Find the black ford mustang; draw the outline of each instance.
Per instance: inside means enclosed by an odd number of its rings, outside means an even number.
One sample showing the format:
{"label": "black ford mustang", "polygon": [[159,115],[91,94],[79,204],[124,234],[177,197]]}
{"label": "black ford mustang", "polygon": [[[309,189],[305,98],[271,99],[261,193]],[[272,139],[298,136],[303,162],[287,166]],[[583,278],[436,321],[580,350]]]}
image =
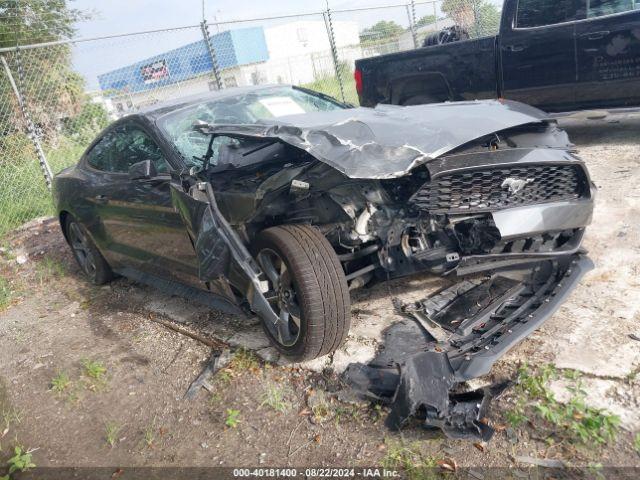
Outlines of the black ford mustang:
{"label": "black ford mustang", "polygon": [[576,157],[565,133],[541,111],[515,102],[483,101],[404,107],[353,108],[324,95],[294,87],[265,86],[226,90],[162,105],[118,120],[98,136],[75,166],[60,173],[54,180],[54,194],[63,232],[84,272],[96,284],[107,282],[117,273],[232,311],[249,310],[261,316],[267,334],[281,352],[297,361],[332,353],[346,337],[350,323],[350,290],[375,282],[421,272],[460,278],[460,285],[416,304],[398,306],[403,312],[416,318],[430,338],[421,348],[445,352],[458,380],[485,373],[496,358],[549,317],[591,264],[579,247],[593,210],[592,185],[583,162]]}

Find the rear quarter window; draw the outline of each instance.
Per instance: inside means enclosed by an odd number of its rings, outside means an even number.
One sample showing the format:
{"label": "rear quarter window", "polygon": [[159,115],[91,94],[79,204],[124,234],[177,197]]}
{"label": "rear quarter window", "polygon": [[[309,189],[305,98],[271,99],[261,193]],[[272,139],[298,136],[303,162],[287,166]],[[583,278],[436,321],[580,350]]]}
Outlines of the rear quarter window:
{"label": "rear quarter window", "polygon": [[578,6],[576,0],[519,0],[517,9],[516,24],[516,28],[527,28],[538,27],[563,23],[577,19]]}
{"label": "rear quarter window", "polygon": [[587,18],[591,18],[615,14],[640,9],[640,1],[632,0],[587,0],[586,13]]}

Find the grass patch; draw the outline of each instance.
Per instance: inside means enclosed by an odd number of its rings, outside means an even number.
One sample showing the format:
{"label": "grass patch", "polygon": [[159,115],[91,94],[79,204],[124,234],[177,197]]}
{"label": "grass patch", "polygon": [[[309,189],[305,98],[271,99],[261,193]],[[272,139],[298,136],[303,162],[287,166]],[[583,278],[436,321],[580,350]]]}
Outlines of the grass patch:
{"label": "grass patch", "polygon": [[103,381],[106,374],[106,368],[102,362],[88,359],[82,359],[81,363],[83,370],[84,375],[94,380],[99,381]]}
{"label": "grass patch", "polygon": [[66,274],[66,267],[60,260],[47,256],[37,263],[37,274],[38,282],[42,284],[51,279],[56,278],[63,278]]}
{"label": "grass patch", "polygon": [[144,445],[148,448],[153,448],[155,444],[156,438],[157,427],[156,426],[156,419],[155,416],[151,423],[147,425],[143,432],[143,439]]}
{"label": "grass patch", "polygon": [[388,470],[400,470],[404,472],[406,478],[413,480],[438,478],[437,472],[433,470],[437,467],[437,461],[433,458],[422,453],[418,443],[407,445],[400,443],[387,444],[387,452],[381,461],[381,466]]}
{"label": "grass patch", "polygon": [[[0,237],[13,229],[30,220],[37,217],[54,214],[53,204],[51,194],[47,188],[37,158],[36,152],[30,139],[25,134],[17,133],[0,138],[0,168],[0,183],[3,187],[0,196]],[[86,145],[80,145],[61,135],[55,145],[44,146],[44,150],[52,170],[54,174],[78,161]]]}
{"label": "grass patch", "polygon": [[227,427],[232,428],[237,428],[240,422],[241,424],[240,416],[240,412],[239,410],[231,409],[227,409],[226,411],[225,424]]}
{"label": "grass patch", "polygon": [[106,375],[107,369],[101,361],[86,359],[82,359],[81,362],[82,368],[82,372],[86,379],[85,387],[93,391],[103,387],[106,385]]}
{"label": "grass patch", "polygon": [[257,358],[252,351],[244,348],[239,348],[234,354],[227,368],[228,371],[232,371],[238,373],[246,371],[257,371],[260,366],[259,362]]}
{"label": "grass patch", "polygon": [[108,445],[113,448],[117,442],[117,438],[121,428],[116,422],[105,422],[105,440]]}
{"label": "grass patch", "polygon": [[291,404],[285,400],[285,393],[284,389],[273,384],[269,383],[262,394],[261,402],[260,406],[267,406],[279,413],[284,413],[291,409]]}
{"label": "grass patch", "polygon": [[557,436],[560,440],[584,446],[595,446],[604,444],[614,440],[619,429],[620,421],[619,417],[605,410],[591,407],[586,404],[586,395],[579,372],[566,370],[563,375],[569,383],[570,398],[565,403],[557,401],[549,386],[551,381],[559,378],[559,373],[552,364],[533,370],[526,364],[518,369],[516,388],[516,403],[514,409],[506,413],[506,418],[512,425],[517,426],[526,421],[537,427],[541,425],[547,429],[550,441]]}
{"label": "grass patch", "polygon": [[638,452],[640,455],[640,433],[636,433],[635,437],[634,438],[634,447],[637,453]]}
{"label": "grass patch", "polygon": [[22,419],[22,412],[13,408],[9,407],[5,408],[4,407],[0,413],[2,420],[3,426],[3,430],[8,429],[13,425],[21,423]]}
{"label": "grass patch", "polygon": [[10,284],[8,280],[4,277],[0,277],[0,311],[8,307],[11,303],[13,299],[13,292]]}
{"label": "grass patch", "polygon": [[60,372],[51,380],[51,390],[59,394],[63,393],[71,384],[71,380],[66,372]]}

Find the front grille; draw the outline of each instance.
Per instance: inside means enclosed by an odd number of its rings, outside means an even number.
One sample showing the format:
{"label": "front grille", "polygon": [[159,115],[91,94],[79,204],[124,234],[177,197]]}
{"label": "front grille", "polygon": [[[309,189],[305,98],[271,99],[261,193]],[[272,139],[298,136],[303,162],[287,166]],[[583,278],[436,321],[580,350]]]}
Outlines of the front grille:
{"label": "front grille", "polygon": [[[484,212],[526,205],[565,200],[577,199],[588,195],[588,187],[585,174],[581,166],[574,164],[570,165],[525,165],[467,170],[444,174],[436,177],[421,187],[410,200],[421,209],[434,213],[469,213]],[[515,194],[508,184],[524,183],[523,187]]]}

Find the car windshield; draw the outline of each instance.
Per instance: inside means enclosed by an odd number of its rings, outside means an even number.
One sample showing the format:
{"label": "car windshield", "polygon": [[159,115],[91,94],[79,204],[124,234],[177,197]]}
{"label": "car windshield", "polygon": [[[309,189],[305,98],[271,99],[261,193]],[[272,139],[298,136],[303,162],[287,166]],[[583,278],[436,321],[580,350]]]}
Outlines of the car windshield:
{"label": "car windshield", "polygon": [[[347,108],[344,104],[325,96],[320,96],[300,89],[289,87],[274,87],[253,92],[240,94],[207,101],[171,112],[160,117],[157,123],[160,128],[181,154],[186,164],[190,166],[201,163],[193,157],[200,157],[206,152],[208,145],[208,135],[196,132],[192,126],[199,121],[215,124],[255,124],[265,120],[284,116]],[[214,145],[230,141],[219,136]],[[212,163],[216,163],[217,156],[215,147]]]}

